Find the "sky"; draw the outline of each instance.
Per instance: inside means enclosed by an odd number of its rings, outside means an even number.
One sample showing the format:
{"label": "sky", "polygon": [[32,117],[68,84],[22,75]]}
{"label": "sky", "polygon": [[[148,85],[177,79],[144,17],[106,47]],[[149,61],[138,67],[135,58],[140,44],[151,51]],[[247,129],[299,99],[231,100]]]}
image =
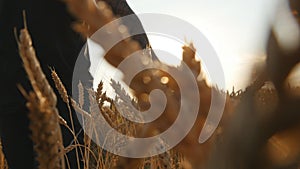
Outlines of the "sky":
{"label": "sky", "polygon": [[[249,78],[253,73],[252,66],[263,64],[265,59],[265,49],[271,25],[275,25],[284,37],[293,37],[287,41],[294,41],[290,40],[298,36],[299,41],[300,34],[290,33],[298,31],[287,25],[292,25],[291,15],[283,14],[288,12],[288,5],[285,0],[225,0],[143,0],[126,0],[136,14],[143,13],[158,13],[171,15],[187,21],[199,29],[209,41],[215,50],[223,67],[226,84],[226,90],[231,90],[234,85],[236,89],[243,89],[251,82]],[[173,39],[162,37],[155,35],[148,34],[151,45],[154,49],[160,49],[165,50],[181,58],[182,52],[181,48],[184,44],[178,42]],[[120,77],[119,73],[113,71],[110,76],[107,72],[101,77],[96,77],[95,84],[98,84],[99,79],[103,78],[107,80],[116,74]],[[111,69],[108,65],[93,71],[100,74],[104,71],[108,72],[105,67]],[[101,49],[93,51],[91,55],[98,55]],[[185,37],[188,42],[193,41],[193,37]],[[196,49],[200,54],[202,49]],[[161,23],[152,23],[156,25]],[[146,33],[148,28],[145,27]],[[161,58],[163,62],[165,58]],[[203,63],[205,68],[205,63]]]}
{"label": "sky", "polygon": [[[270,28],[270,26],[277,17],[279,8],[283,6],[283,0],[252,0],[250,1],[242,0],[172,0],[126,0],[136,13],[157,13],[168,14],[185,20],[197,27],[208,39],[216,51],[222,64],[226,81],[226,88],[230,89],[234,86],[239,89],[244,88],[248,85],[250,81],[247,77],[250,77],[252,73],[252,68],[254,64],[263,64],[265,57],[265,48]],[[181,50],[180,46],[166,42],[158,37],[152,37],[150,34],[150,42],[153,48],[163,49],[177,52],[177,56],[181,57]],[[188,41],[193,41],[193,39],[198,37],[186,37]],[[201,49],[196,50],[201,53]],[[282,25],[286,23],[281,23]]]}

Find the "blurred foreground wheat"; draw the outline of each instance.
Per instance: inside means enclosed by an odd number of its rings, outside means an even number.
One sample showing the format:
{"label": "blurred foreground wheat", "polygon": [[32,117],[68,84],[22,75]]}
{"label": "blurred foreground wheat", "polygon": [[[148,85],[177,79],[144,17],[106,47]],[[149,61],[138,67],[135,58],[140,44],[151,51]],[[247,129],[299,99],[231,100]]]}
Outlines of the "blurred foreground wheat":
{"label": "blurred foreground wheat", "polygon": [[0,141],[0,169],[8,169],[7,163],[6,162],[5,157],[2,151],[2,145]]}
{"label": "blurred foreground wheat", "polygon": [[[78,162],[83,161],[84,169],[108,169],[112,168],[125,169],[133,169],[137,168],[146,169],[192,169],[290,169],[299,169],[300,161],[300,123],[299,106],[300,96],[296,94],[299,89],[287,87],[286,80],[294,66],[299,63],[300,47],[294,51],[285,52],[278,45],[275,35],[271,34],[268,49],[268,56],[266,66],[253,83],[244,91],[234,91],[230,94],[208,85],[205,79],[198,79],[197,83],[201,98],[199,113],[194,126],[190,132],[175,148],[162,154],[144,159],[135,159],[120,157],[104,150],[93,141],[91,137],[100,138],[114,137],[107,133],[97,130],[95,126],[101,124],[100,116],[104,117],[111,127],[123,134],[136,137],[148,137],[164,131],[173,123],[176,118],[180,95],[178,86],[173,78],[168,74],[159,70],[148,70],[141,72],[128,84],[133,91],[133,97],[128,94],[118,82],[112,80],[111,84],[117,95],[114,99],[108,97],[103,89],[102,81],[96,90],[86,88],[79,82],[78,87],[78,101],[70,98],[61,80],[56,72],[52,69],[52,76],[57,89],[71,112],[71,105],[83,118],[85,132],[83,145],[79,145],[76,139],[73,126],[68,126],[65,120],[60,117],[56,107],[56,96],[44,75],[36,56],[26,24],[25,28],[21,30],[18,40],[19,51],[27,74],[34,91],[27,93],[20,85],[19,88],[27,100],[27,106],[30,112],[29,117],[31,122],[30,127],[40,169],[56,169],[68,167],[67,153],[75,149],[77,153]],[[84,36],[91,36],[97,29],[116,18],[106,3],[100,0],[97,5],[91,0],[84,1],[76,0],[65,0],[70,11],[81,21],[73,27]],[[149,93],[154,89],[161,89],[165,93],[168,100],[168,104],[161,118],[150,124],[135,124],[122,116],[116,106],[128,114],[132,114],[134,110],[130,109],[129,104],[140,110],[145,110],[149,108]],[[212,89],[220,95],[226,94],[226,103],[223,117],[216,131],[210,139],[203,144],[198,144],[198,137],[204,125],[210,106]],[[123,41],[112,49],[105,57],[112,65],[117,66],[127,55],[140,49],[136,42],[130,39]],[[189,66],[196,78],[202,73],[201,63],[195,59],[195,50],[192,43],[183,47],[183,63]],[[62,135],[60,125],[67,127],[74,136],[74,143],[67,147],[63,147]],[[122,140],[115,140],[107,144],[122,148]],[[152,63],[170,69],[180,69],[180,66],[174,67],[158,62]],[[5,168],[4,156],[0,151],[0,168]],[[146,152],[149,147],[135,147]],[[120,34],[117,26],[112,32]],[[89,111],[83,108],[85,104],[89,105]]]}

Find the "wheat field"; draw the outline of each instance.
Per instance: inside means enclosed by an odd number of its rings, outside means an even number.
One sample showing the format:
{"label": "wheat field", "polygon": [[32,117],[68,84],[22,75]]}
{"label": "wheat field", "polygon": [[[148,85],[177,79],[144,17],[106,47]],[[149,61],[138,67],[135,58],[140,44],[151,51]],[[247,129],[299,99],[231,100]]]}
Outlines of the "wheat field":
{"label": "wheat field", "polygon": [[[70,168],[68,163],[67,154],[72,151],[76,152],[78,162],[83,161],[83,169],[133,169],[137,168],[144,169],[276,169],[300,169],[300,104],[300,88],[289,86],[286,81],[294,67],[299,63],[300,47],[296,50],[288,53],[282,51],[273,35],[270,38],[268,48],[268,57],[266,66],[253,80],[252,84],[244,90],[223,91],[214,86],[210,86],[205,79],[196,80],[201,98],[199,113],[194,126],[190,132],[176,147],[162,154],[144,159],[126,158],[114,154],[104,150],[93,141],[90,136],[97,133],[103,138],[110,137],[108,133],[100,133],[91,125],[87,125],[86,132],[90,133],[84,135],[84,144],[80,144],[76,137],[72,119],[69,125],[60,115],[57,108],[57,98],[60,97],[65,103],[71,115],[72,108],[80,113],[86,124],[97,124],[100,115],[117,131],[129,136],[140,137],[148,137],[164,131],[170,126],[176,117],[175,109],[179,102],[178,96],[180,92],[174,79],[163,71],[147,70],[138,74],[131,83],[134,93],[134,97],[128,94],[118,82],[112,80],[111,85],[117,94],[117,98],[109,98],[103,88],[103,82],[99,83],[98,89],[87,89],[78,83],[78,100],[73,99],[67,91],[63,81],[55,71],[55,64],[51,74],[56,88],[52,88],[45,76],[36,55],[28,29],[25,23],[24,29],[20,30],[17,40],[20,56],[23,62],[25,70],[32,86],[33,91],[25,91],[20,84],[19,89],[27,101],[26,105],[29,111],[30,127],[32,133],[31,137],[35,145],[36,159],[40,169],[61,169]],[[85,38],[90,36],[101,27],[117,18],[105,2],[99,1],[96,7],[90,0],[85,1],[75,0],[65,0],[69,10],[78,20],[72,27]],[[116,106],[121,107],[122,111],[129,113],[135,111],[128,108],[130,104],[141,110],[146,110],[149,106],[149,100],[145,99],[145,94],[156,88],[163,90],[171,106],[167,106],[161,118],[150,125],[135,124],[122,116]],[[197,138],[202,129],[209,110],[212,90],[220,95],[226,95],[224,115],[216,131],[206,143],[199,144]],[[121,42],[110,51],[104,58],[115,67],[130,53],[141,49],[134,40],[129,39]],[[195,51],[192,43],[183,47],[183,61],[193,72],[196,78],[202,73],[201,63],[195,59]],[[74,137],[73,144],[64,148],[61,127],[66,127]],[[2,151],[0,151],[0,169],[8,169]],[[157,62],[160,67],[167,67],[171,69],[179,69],[178,67],[174,67]],[[122,147],[121,140],[115,140],[112,145]],[[83,110],[84,104],[90,104],[90,111]],[[144,77],[151,77],[151,86],[147,81]],[[118,26],[117,26],[110,31],[118,33]],[[162,78],[168,78],[167,82],[162,85]],[[55,95],[54,89],[59,91],[59,96]],[[148,146],[142,148],[147,151]],[[283,62],[287,64],[277,64]]]}

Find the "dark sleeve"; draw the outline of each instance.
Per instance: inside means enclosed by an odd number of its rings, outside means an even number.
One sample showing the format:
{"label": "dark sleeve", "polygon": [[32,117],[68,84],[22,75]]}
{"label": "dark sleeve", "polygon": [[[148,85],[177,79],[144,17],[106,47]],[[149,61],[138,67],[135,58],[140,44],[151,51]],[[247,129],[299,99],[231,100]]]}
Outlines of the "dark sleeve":
{"label": "dark sleeve", "polygon": [[[1,0],[0,17],[0,55],[1,59],[0,66],[0,71],[2,78],[4,78],[6,82],[1,84],[2,94],[5,94],[1,101],[1,108],[14,108],[10,105],[20,104],[23,99],[20,95],[16,87],[17,82],[21,84],[28,90],[30,85],[29,84],[19,56],[16,42],[13,31],[15,26],[18,30],[23,28],[22,10],[26,10],[28,28],[33,40],[33,44],[36,50],[37,56],[41,64],[43,70],[47,76],[49,81],[52,82],[48,66],[54,67],[62,79],[71,95],[72,80],[72,76],[75,63],[79,53],[85,42],[80,36],[71,29],[71,23],[75,20],[69,14],[64,3],[56,0],[45,0],[41,1],[37,0],[28,0],[24,1],[14,0]],[[87,66],[89,66],[89,61],[87,60]]]}
{"label": "dark sleeve", "polygon": [[[127,0],[103,0],[106,2],[111,6],[113,13],[117,16],[121,17],[129,15],[134,14],[133,10],[130,7],[126,1]],[[138,31],[145,32],[143,27],[138,17],[136,16],[129,20],[123,21],[123,24],[126,25],[129,30],[129,33],[131,33],[138,30]],[[139,42],[139,43],[142,48],[146,48],[146,47],[149,43],[148,39],[146,34],[144,33],[145,34],[136,35],[131,38],[133,39]]]}
{"label": "dark sleeve", "polygon": [[290,0],[291,9],[294,10],[298,11],[298,15],[299,17],[300,9],[300,1],[298,0]]}
{"label": "dark sleeve", "polygon": [[[19,31],[23,26],[22,10],[26,10],[27,21],[27,25],[33,41],[37,56],[44,72],[53,88],[55,88],[50,76],[49,66],[55,68],[64,83],[69,94],[71,94],[73,69],[79,53],[85,42],[79,35],[71,29],[70,25],[74,20],[69,14],[64,3],[58,0],[0,0],[0,55],[1,59],[0,64],[0,72],[2,79],[0,88],[2,97],[0,97],[0,133],[6,157],[9,164],[10,168],[34,168],[32,144],[29,136],[30,132],[28,128],[29,121],[27,117],[27,111],[25,107],[25,100],[16,87],[18,83],[25,87],[27,91],[31,90],[29,82],[19,55],[17,45],[13,31],[15,26]],[[62,117],[69,121],[67,113],[68,111],[62,100],[58,96],[58,104],[57,106],[60,111]],[[62,129],[65,146],[69,144],[73,137],[64,127]],[[72,151],[68,156],[72,168],[76,168],[75,154]],[[90,64],[88,58],[85,62],[83,70],[86,74],[85,78],[91,78],[88,69]],[[73,114],[76,133],[80,130],[80,126],[78,122],[75,114]],[[79,136],[79,140],[81,140],[82,136]]]}

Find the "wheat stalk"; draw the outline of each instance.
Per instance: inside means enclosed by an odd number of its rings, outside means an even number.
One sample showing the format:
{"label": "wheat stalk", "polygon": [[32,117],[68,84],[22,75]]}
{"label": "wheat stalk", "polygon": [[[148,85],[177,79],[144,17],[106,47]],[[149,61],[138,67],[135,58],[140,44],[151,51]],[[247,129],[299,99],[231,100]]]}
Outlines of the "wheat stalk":
{"label": "wheat stalk", "polygon": [[26,25],[25,12],[24,14],[24,22],[25,28],[20,31],[19,39],[16,37],[18,43],[19,51],[20,56],[24,64],[24,67],[34,91],[28,95],[22,92],[28,101],[26,105],[29,110],[30,128],[32,132],[32,139],[35,145],[34,148],[38,155],[36,157],[39,164],[39,169],[65,169],[65,164],[63,152],[63,143],[61,131],[59,124],[59,116],[58,112],[56,108],[56,97],[43,72],[37,59],[35,51],[32,45],[32,41]]}
{"label": "wheat stalk", "polygon": [[84,88],[81,81],[79,81],[78,88],[78,100],[80,108],[83,108],[84,102]]}
{"label": "wheat stalk", "polygon": [[32,40],[27,28],[26,23],[25,12],[24,14],[24,22],[25,28],[20,31],[20,34],[18,39],[17,37],[16,28],[15,31],[16,39],[17,41],[19,50],[19,54],[23,62],[24,66],[24,68],[27,74],[34,91],[39,99],[46,99],[49,105],[55,107],[56,105],[57,99],[55,94],[53,90],[49,84],[42,70],[39,62],[37,58],[36,53],[32,45]]}
{"label": "wheat stalk", "polygon": [[69,105],[69,99],[67,91],[61,80],[54,69],[51,69],[51,75],[56,87],[56,88],[58,91],[61,97],[66,104]]}
{"label": "wheat stalk", "polygon": [[[57,74],[54,69],[51,69],[51,75],[57,89],[60,95],[63,100],[67,105],[69,113],[69,117],[71,124],[71,131],[73,135],[75,143],[78,144],[79,144],[75,134],[76,131],[75,130],[73,119],[72,112],[69,102],[69,97],[66,89],[64,85],[61,80]],[[76,155],[78,169],[80,168],[80,160],[78,151],[78,147],[75,147],[75,151]],[[81,154],[83,154],[82,151]]]}
{"label": "wheat stalk", "polygon": [[5,157],[2,151],[2,144],[0,139],[0,169],[8,169],[7,163],[6,162]]}
{"label": "wheat stalk", "polygon": [[183,51],[183,63],[184,61],[191,70],[196,78],[198,77],[201,72],[201,65],[200,61],[198,61],[194,58],[196,58],[196,50],[193,44],[194,43],[189,43],[191,44],[182,47]]}
{"label": "wheat stalk", "polygon": [[30,91],[28,103],[26,105],[30,111],[29,116],[31,122],[29,127],[32,132],[32,139],[35,144],[34,148],[37,153],[37,157],[36,158],[39,163],[39,169],[58,169],[65,168],[64,163],[62,137],[59,124],[58,112],[55,107],[51,107],[45,102],[39,100],[35,93],[31,92]]}

